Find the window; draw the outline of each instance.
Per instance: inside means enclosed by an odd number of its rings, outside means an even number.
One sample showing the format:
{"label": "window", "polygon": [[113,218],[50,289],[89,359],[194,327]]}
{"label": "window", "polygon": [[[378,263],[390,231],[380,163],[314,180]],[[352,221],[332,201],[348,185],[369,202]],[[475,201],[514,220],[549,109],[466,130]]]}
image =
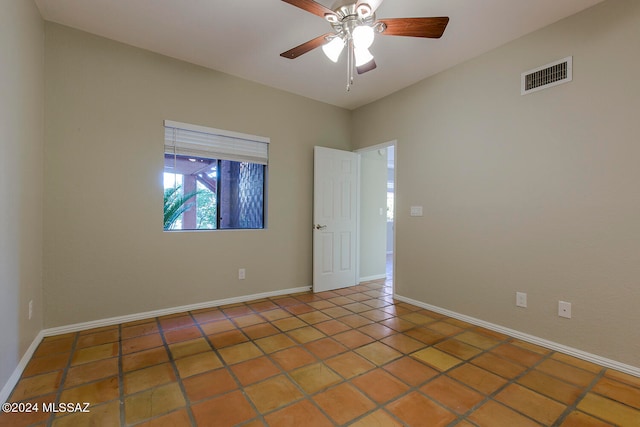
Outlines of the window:
{"label": "window", "polygon": [[249,229],[261,229],[265,227],[265,189],[268,160],[268,138],[259,137],[170,121],[165,121],[164,174],[164,231],[181,230]]}

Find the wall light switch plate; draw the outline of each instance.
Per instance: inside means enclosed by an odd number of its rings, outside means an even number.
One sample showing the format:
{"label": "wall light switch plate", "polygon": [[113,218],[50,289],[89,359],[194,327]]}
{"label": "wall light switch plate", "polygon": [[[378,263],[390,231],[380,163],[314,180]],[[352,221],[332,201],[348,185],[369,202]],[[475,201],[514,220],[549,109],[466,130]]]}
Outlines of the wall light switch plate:
{"label": "wall light switch plate", "polygon": [[246,277],[246,270],[244,268],[240,268],[238,271],[238,279],[240,280],[244,280]]}
{"label": "wall light switch plate", "polygon": [[527,294],[523,292],[516,292],[516,306],[526,308],[527,306]]}
{"label": "wall light switch plate", "polygon": [[419,217],[423,216],[423,207],[421,206],[411,206],[410,211],[410,216],[415,217]]}

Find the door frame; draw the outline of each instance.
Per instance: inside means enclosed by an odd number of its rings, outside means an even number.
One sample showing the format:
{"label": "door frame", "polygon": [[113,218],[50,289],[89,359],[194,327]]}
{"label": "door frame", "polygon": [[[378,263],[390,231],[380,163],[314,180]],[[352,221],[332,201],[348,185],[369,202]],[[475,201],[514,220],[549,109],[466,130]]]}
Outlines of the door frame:
{"label": "door frame", "polygon": [[[353,151],[360,155],[365,152],[376,151],[382,149],[386,149],[389,147],[394,147],[394,158],[393,162],[394,168],[394,206],[393,210],[394,226],[393,239],[392,246],[393,250],[392,257],[392,279],[391,277],[393,295],[395,295],[396,283],[396,246],[397,234],[396,230],[397,216],[397,205],[396,201],[397,189],[397,171],[398,149],[397,139],[386,142],[361,148]],[[357,201],[357,213],[358,217],[357,228],[356,266],[356,278],[358,285],[360,282],[360,261],[361,257],[360,238],[362,232],[361,227],[362,222],[360,217],[361,213],[360,187],[361,185],[360,181],[362,170],[360,170],[360,175],[358,181],[358,191],[359,195]]]}

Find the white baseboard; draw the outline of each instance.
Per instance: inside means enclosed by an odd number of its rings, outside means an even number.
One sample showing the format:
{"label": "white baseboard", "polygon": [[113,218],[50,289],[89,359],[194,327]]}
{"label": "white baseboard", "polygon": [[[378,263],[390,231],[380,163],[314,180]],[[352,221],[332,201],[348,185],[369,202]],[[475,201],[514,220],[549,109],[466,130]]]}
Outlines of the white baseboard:
{"label": "white baseboard", "polygon": [[394,294],[394,298],[401,301],[472,324],[491,330],[534,344],[578,358],[590,362],[635,376],[640,378],[640,367],[633,366],[567,346],[551,341],[515,330],[465,315],[409,298]]}
{"label": "white baseboard", "polygon": [[36,336],[31,344],[28,348],[11,375],[0,392],[0,402],[5,403],[19,380],[23,372],[44,336],[41,330]]}
{"label": "white baseboard", "polygon": [[[6,402],[38,346],[44,337],[79,331],[106,326],[189,311],[220,306],[259,299],[310,291],[310,286],[301,287],[211,301],[116,317],[52,328],[45,329],[39,332],[23,356],[12,374],[0,392],[0,403]],[[640,368],[596,355],[518,331],[455,312],[399,295],[394,294],[395,299],[454,318],[526,341],[547,348],[635,376],[640,378]],[[363,278],[360,280],[375,280],[380,277],[374,278]]]}
{"label": "white baseboard", "polygon": [[193,304],[115,317],[51,328],[41,330],[25,353],[12,374],[0,392],[0,402],[5,403],[21,376],[23,372],[38,346],[44,337],[52,336],[123,323],[150,318],[158,317],[182,312],[210,308],[237,303],[304,292],[308,292],[311,288],[310,286],[302,286],[304,287],[292,288],[262,293],[242,296]]}
{"label": "white baseboard", "polygon": [[183,312],[216,307],[231,304],[272,297],[310,291],[310,286],[303,287],[293,288],[230,298],[174,307],[127,315],[108,318],[58,327],[50,328],[43,330],[44,336],[51,336],[101,327],[124,323]]}
{"label": "white baseboard", "polygon": [[362,277],[359,279],[359,283],[362,282],[370,281],[375,280],[384,279],[386,278],[386,274],[382,274],[378,275],[374,275],[370,276]]}

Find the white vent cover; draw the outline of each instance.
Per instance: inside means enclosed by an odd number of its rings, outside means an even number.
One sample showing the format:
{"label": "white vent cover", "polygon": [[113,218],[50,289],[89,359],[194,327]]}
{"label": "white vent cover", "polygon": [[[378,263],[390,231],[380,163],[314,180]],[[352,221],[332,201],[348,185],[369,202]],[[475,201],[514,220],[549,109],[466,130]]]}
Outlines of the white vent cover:
{"label": "white vent cover", "polygon": [[521,75],[521,95],[527,94],[572,81],[572,55],[565,58],[523,73]]}

